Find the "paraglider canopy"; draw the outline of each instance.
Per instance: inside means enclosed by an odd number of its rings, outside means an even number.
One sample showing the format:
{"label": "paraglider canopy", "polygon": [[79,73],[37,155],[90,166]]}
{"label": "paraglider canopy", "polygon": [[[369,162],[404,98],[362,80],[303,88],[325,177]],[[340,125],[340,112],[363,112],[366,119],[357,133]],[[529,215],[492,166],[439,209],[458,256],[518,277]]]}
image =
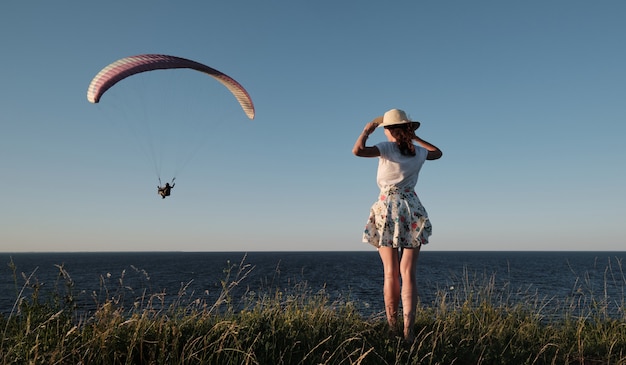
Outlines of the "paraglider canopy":
{"label": "paraglider canopy", "polygon": [[215,69],[195,61],[179,57],[159,54],[144,54],[123,58],[112,63],[101,70],[92,80],[88,88],[87,95],[87,99],[92,103],[98,103],[103,94],[118,82],[130,76],[143,72],[164,69],[172,69],[183,68],[192,69],[207,74],[222,83],[235,97],[250,120],[254,119],[255,111],[253,103],[247,91],[237,81],[225,74]]}

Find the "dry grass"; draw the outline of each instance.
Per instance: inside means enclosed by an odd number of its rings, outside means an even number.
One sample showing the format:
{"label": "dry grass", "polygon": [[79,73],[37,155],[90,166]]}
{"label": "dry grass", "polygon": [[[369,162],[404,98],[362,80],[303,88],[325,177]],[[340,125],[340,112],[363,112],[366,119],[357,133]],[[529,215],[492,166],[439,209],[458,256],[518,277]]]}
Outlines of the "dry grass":
{"label": "dry grass", "polygon": [[[226,267],[220,297],[212,303],[188,296],[183,285],[173,303],[166,304],[164,293],[147,293],[145,289],[126,306],[128,291],[121,274],[116,288],[109,288],[103,279],[100,293],[90,293],[95,309],[87,311],[77,309],[74,284],[69,274],[59,265],[59,282],[52,293],[42,294],[30,275],[17,276],[17,268],[11,263],[16,284],[15,308],[8,317],[0,319],[2,364],[360,364],[626,364],[626,325],[623,303],[617,303],[622,312],[610,312],[606,296],[595,297],[590,293],[573,296],[571,301],[556,305],[548,298],[539,298],[531,293],[514,293],[496,288],[493,279],[465,276],[463,288],[440,291],[435,302],[420,306],[417,313],[415,343],[409,344],[389,335],[383,317],[362,318],[351,302],[331,302],[323,292],[314,293],[301,283],[286,291],[280,288],[268,289],[266,293],[246,293],[243,298],[232,298],[233,289],[239,287],[253,268],[243,262]],[[621,268],[611,268],[607,275],[621,275],[622,285],[626,286]],[[29,288],[30,297],[24,297],[24,288]],[[523,301],[511,299],[525,297]]]}

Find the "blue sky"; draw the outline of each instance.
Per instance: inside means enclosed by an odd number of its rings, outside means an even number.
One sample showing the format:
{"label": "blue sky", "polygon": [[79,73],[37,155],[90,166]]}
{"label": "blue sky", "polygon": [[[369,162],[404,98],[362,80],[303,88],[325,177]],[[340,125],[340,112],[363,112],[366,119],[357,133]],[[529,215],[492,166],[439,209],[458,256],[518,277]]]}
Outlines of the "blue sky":
{"label": "blue sky", "polygon": [[[4,187],[0,215],[0,251],[165,251],[372,250],[359,240],[370,206],[376,198],[376,160],[353,157],[350,149],[365,123],[391,108],[400,108],[422,122],[420,136],[443,149],[444,158],[424,164],[417,189],[435,227],[427,250],[624,250],[626,155],[623,149],[626,132],[626,22],[625,1],[327,1],[111,1],[105,6],[92,2],[7,1],[0,3],[0,124],[0,174]],[[144,53],[170,54],[202,62],[234,77],[250,92],[256,107],[256,118],[250,122],[227,90],[210,78],[182,70],[146,73],[115,85],[96,106],[86,100],[87,85],[100,69],[119,58]],[[185,158],[172,196],[162,201],[156,194],[158,160],[164,180],[179,170],[173,157],[181,152]],[[369,141],[383,141],[384,135],[378,130]],[[169,144],[150,147],[152,142],[163,140]]]}

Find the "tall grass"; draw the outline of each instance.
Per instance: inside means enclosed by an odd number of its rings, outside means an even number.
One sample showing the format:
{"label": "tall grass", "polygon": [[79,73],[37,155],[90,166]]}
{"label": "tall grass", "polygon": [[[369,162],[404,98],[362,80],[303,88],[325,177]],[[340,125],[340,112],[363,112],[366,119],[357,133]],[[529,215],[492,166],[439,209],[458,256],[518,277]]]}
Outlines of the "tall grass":
{"label": "tall grass", "polygon": [[[314,291],[304,283],[296,283],[290,288],[268,288],[262,293],[246,291],[236,297],[253,269],[243,259],[239,264],[226,264],[219,297],[213,303],[187,292],[187,285],[182,285],[174,300],[167,300],[165,293],[151,293],[145,288],[129,288],[122,273],[112,288],[110,278],[102,277],[100,292],[85,293],[77,290],[69,274],[60,265],[57,285],[51,293],[43,293],[31,274],[17,275],[17,268],[10,262],[16,284],[15,310],[0,319],[2,335],[0,364],[343,364],[626,364],[626,320],[623,302],[614,304],[606,294],[595,295],[586,291],[583,282],[570,300],[556,303],[552,298],[541,298],[531,291],[498,288],[493,277],[464,273],[461,287],[440,289],[434,302],[419,304],[415,326],[416,340],[409,344],[389,334],[383,314],[364,318],[350,301],[331,301],[324,291]],[[620,262],[619,268],[609,267],[606,276],[626,287]],[[92,304],[89,308],[79,304],[81,296],[88,296]]]}

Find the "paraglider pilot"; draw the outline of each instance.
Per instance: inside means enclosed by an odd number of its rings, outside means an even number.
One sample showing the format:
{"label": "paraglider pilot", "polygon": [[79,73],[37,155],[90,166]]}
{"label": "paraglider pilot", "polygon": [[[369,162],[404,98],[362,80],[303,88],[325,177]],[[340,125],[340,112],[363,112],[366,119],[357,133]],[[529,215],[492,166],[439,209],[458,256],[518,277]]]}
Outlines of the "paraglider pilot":
{"label": "paraglider pilot", "polygon": [[171,186],[169,183],[166,183],[165,186],[161,187],[162,186],[158,186],[158,194],[162,196],[162,199],[165,199],[166,196],[170,196],[171,192],[171,189],[174,188],[175,184],[174,182]]}

